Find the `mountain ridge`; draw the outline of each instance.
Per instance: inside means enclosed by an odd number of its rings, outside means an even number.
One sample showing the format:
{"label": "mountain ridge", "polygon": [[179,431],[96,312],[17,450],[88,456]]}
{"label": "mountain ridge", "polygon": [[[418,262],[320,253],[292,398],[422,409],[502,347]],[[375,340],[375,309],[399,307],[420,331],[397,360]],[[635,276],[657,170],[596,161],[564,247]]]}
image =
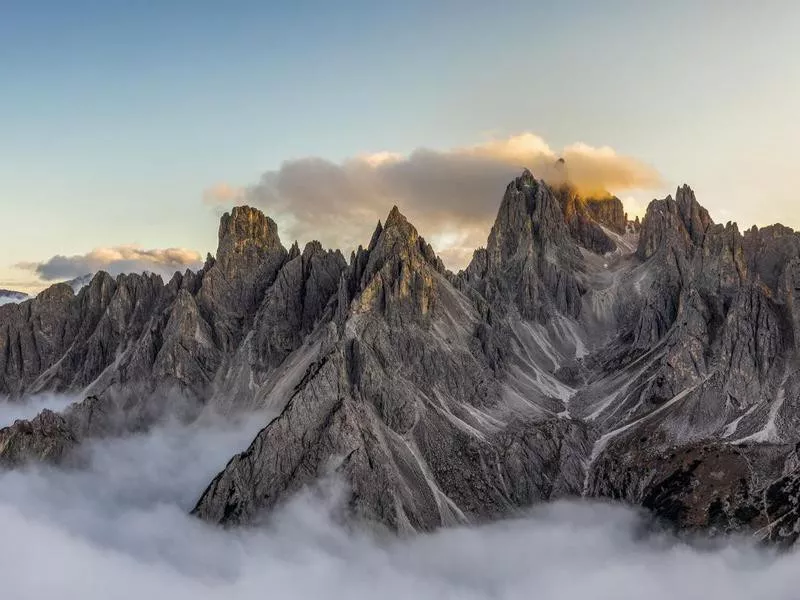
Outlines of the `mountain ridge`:
{"label": "mountain ridge", "polygon": [[507,186],[488,240],[462,272],[452,274],[396,206],[350,259],[315,242],[285,249],[273,221],[251,207],[237,207],[221,219],[218,252],[197,272],[176,273],[167,284],[157,276],[97,274],[77,295],[67,286],[53,286],[31,301],[0,307],[0,393],[20,397],[43,390],[80,391],[86,396],[57,427],[49,414],[41,427],[19,422],[0,431],[0,458],[61,460],[52,436],[78,446],[85,437],[119,434],[126,426],[124,414],[136,412],[135,427],[146,427],[176,404],[186,420],[210,410],[222,413],[267,408],[276,414],[242,454],[235,456],[201,495],[193,512],[205,520],[228,524],[249,523],[296,491],[335,471],[349,485],[351,513],[404,532],[499,518],[538,502],[570,496],[607,497],[641,505],[680,528],[719,531],[751,530],[782,544],[795,542],[800,366],[795,348],[800,317],[800,236],[782,225],[740,232],[735,224],[716,225],[688,186],[650,204],[641,223],[629,221],[617,198],[583,198],[567,186],[551,187],[526,170]]}

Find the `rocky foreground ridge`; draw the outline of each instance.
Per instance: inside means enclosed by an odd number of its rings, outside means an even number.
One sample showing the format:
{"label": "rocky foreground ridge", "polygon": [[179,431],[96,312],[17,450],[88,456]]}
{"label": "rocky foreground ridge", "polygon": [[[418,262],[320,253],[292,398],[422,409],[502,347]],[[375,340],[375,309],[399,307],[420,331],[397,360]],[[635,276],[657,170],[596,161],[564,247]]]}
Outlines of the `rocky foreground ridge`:
{"label": "rocky foreground ridge", "polygon": [[642,222],[628,222],[618,198],[583,198],[566,186],[551,188],[527,171],[508,185],[487,242],[463,272],[451,274],[397,208],[349,259],[316,243],[285,248],[273,221],[257,210],[239,206],[221,219],[218,251],[199,272],[178,273],[166,284],[156,275],[97,275],[76,294],[68,284],[55,285],[27,302],[0,306],[0,393],[16,400],[44,391],[77,393],[86,398],[59,415],[48,411],[0,430],[0,463],[10,468],[35,459],[67,464],[84,439],[146,428],[169,412],[187,419],[268,408],[274,415],[243,453],[235,455],[201,495],[193,512],[202,519],[221,524],[248,524],[301,488],[336,472],[348,484],[350,513],[403,532],[498,518],[538,502],[574,496],[613,498],[644,507],[682,529],[716,532],[745,531],[781,544],[794,544],[800,529],[797,506],[800,495],[800,366],[796,344],[800,315],[800,234],[779,225],[740,232],[735,224],[715,224],[688,187],[650,205]]}

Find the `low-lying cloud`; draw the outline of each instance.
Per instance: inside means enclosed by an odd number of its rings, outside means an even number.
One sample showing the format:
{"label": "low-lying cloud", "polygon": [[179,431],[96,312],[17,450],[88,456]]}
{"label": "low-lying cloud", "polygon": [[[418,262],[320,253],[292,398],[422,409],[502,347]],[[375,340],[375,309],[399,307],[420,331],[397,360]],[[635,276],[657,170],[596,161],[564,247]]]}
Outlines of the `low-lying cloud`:
{"label": "low-lying cloud", "polygon": [[23,297],[18,297],[16,296],[12,297],[4,296],[0,295],[0,306],[7,304],[17,304],[27,299],[27,296]]}
{"label": "low-lying cloud", "polygon": [[304,241],[317,238],[327,246],[350,249],[367,242],[377,220],[384,218],[396,203],[428,239],[451,268],[464,267],[475,248],[484,245],[507,183],[527,166],[538,177],[554,183],[568,181],[587,194],[619,193],[628,190],[658,187],[659,174],[651,167],[633,158],[621,155],[608,147],[593,147],[579,142],[556,152],[541,138],[529,132],[502,140],[444,151],[419,149],[406,156],[387,152],[361,156],[339,163],[313,157],[285,161],[278,170],[265,172],[257,184],[239,188],[223,182],[210,188],[202,195],[206,204],[226,206],[244,203],[260,207],[281,223],[283,236]]}
{"label": "low-lying cloud", "polygon": [[6,289],[3,286],[4,282],[0,282],[0,307],[6,304],[22,302],[30,297],[26,293],[14,290]]}
{"label": "low-lying cloud", "polygon": [[177,600],[251,599],[273,597],[292,599],[341,598],[355,599],[394,598],[525,599],[533,597],[551,600],[613,599],[694,600],[794,600],[800,587],[800,557],[795,553],[779,555],[735,539],[697,546],[648,531],[640,514],[618,506],[584,503],[560,503],[538,507],[524,517],[485,526],[454,529],[403,539],[372,535],[339,526],[333,517],[338,499],[307,492],[290,502],[260,528],[229,530],[213,527],[186,515],[207,483],[233,453],[244,448],[267,417],[256,417],[236,423],[218,422],[190,426],[167,423],[148,433],[91,444],[89,465],[85,470],[30,469],[0,474],[0,576],[4,597],[22,600],[50,597],[87,600],[162,598]]}
{"label": "low-lying cloud", "polygon": [[102,270],[114,276],[123,273],[131,273],[149,271],[169,278],[177,271],[200,268],[203,263],[201,255],[196,251],[183,248],[146,249],[133,245],[125,245],[106,248],[97,248],[85,254],[68,256],[56,255],[45,261],[36,263],[28,262],[16,264],[18,268],[32,271],[44,281],[58,281],[72,279]]}
{"label": "low-lying cloud", "polygon": [[13,424],[16,419],[31,419],[44,409],[48,409],[56,412],[60,412],[79,398],[67,395],[46,393],[29,397],[25,402],[11,401],[6,399],[0,398],[0,428]]}

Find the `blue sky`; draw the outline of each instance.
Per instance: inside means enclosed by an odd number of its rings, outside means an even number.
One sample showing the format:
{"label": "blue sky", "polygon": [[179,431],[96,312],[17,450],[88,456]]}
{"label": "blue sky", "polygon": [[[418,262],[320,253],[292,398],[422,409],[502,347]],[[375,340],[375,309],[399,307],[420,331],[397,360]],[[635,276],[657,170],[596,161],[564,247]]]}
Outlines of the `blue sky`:
{"label": "blue sky", "polygon": [[0,211],[5,226],[0,245],[0,286],[34,284],[35,275],[12,265],[131,243],[148,248],[182,247],[213,252],[218,211],[202,204],[203,190],[221,181],[244,187],[288,159],[316,156],[335,161],[381,151],[408,153],[419,147],[447,150],[529,131],[557,149],[576,142],[605,146],[657,168],[663,177],[663,189],[631,192],[645,199],[688,181],[717,220],[737,219],[743,225],[780,221],[800,227],[794,182],[800,126],[795,111],[800,104],[800,5],[790,1],[734,2],[481,2],[472,0],[427,2],[146,2],[98,1],[51,2],[6,0],[0,3]]}

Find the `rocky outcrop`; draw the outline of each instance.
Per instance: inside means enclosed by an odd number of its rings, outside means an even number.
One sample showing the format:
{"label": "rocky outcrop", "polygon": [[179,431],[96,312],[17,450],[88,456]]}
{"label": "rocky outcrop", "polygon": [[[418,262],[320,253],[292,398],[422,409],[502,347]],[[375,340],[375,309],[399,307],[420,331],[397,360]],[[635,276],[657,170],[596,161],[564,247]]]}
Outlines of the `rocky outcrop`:
{"label": "rocky outcrop", "polygon": [[30,421],[18,420],[11,426],[0,429],[0,466],[7,468],[21,466],[32,460],[63,464],[78,445],[79,441],[71,427],[63,417],[49,410],[45,410]]}
{"label": "rocky outcrop", "polygon": [[340,275],[346,267],[346,261],[340,252],[325,251],[319,242],[309,242],[301,253],[296,245],[292,247],[288,259],[279,272],[274,285],[269,288],[256,316],[253,331],[255,360],[264,369],[278,367],[288,355],[299,347],[329,309],[329,302],[338,290]]}

